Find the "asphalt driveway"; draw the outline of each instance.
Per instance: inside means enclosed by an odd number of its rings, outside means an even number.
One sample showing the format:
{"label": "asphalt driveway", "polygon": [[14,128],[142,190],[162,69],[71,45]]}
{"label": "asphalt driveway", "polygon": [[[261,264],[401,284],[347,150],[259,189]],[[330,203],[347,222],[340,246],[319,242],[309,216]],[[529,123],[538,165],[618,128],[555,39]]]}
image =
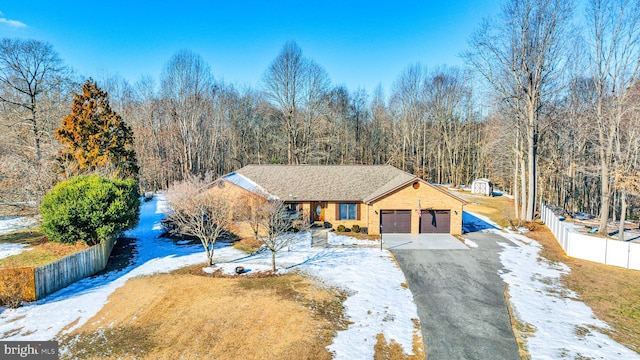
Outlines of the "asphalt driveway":
{"label": "asphalt driveway", "polygon": [[428,359],[520,359],[516,342],[512,330],[504,293],[505,284],[498,274],[498,270],[502,268],[498,254],[501,248],[496,241],[505,242],[498,235],[478,232],[463,235],[476,243],[479,247],[466,250],[449,250],[390,248],[405,274],[417,305],[422,327]]}

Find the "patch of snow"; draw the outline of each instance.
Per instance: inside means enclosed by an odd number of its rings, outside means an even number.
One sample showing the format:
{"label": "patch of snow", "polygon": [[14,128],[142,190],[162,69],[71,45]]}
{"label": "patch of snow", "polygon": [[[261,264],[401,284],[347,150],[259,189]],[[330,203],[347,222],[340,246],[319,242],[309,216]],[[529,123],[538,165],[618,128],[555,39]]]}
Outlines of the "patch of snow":
{"label": "patch of snow", "polygon": [[587,220],[594,219],[595,217],[595,215],[587,213],[581,212],[579,212],[573,215],[574,219],[583,220]]}
{"label": "patch of snow", "polygon": [[181,241],[177,241],[176,244],[177,245],[185,245],[191,243],[191,241],[189,240],[179,240]]}
{"label": "patch of snow", "polygon": [[478,248],[478,244],[471,240],[465,238],[464,241],[465,245],[466,245],[471,248]]}
{"label": "patch of snow", "polygon": [[4,243],[1,244],[0,245],[0,259],[19,254],[24,251],[32,250],[26,248],[26,244]]}
{"label": "patch of snow", "polygon": [[27,229],[36,226],[38,223],[38,219],[35,217],[9,217],[11,218],[0,219],[0,234],[7,233],[23,229]]}
{"label": "patch of snow", "polygon": [[343,235],[336,234],[332,232],[328,232],[328,245],[368,245],[379,244],[379,240],[361,240],[351,236]]}
{"label": "patch of snow", "polygon": [[527,345],[532,359],[584,358],[603,359],[640,359],[640,355],[616,342],[597,329],[608,329],[607,324],[597,319],[590,308],[579,300],[577,294],[563,287],[561,277],[569,272],[570,268],[562,263],[552,263],[540,256],[541,245],[532,239],[516,233],[492,230],[518,246],[512,246],[505,243],[499,243],[503,248],[500,254],[500,259],[505,269],[500,275],[509,286],[510,302],[516,317],[522,322],[533,326],[535,333],[527,338]]}

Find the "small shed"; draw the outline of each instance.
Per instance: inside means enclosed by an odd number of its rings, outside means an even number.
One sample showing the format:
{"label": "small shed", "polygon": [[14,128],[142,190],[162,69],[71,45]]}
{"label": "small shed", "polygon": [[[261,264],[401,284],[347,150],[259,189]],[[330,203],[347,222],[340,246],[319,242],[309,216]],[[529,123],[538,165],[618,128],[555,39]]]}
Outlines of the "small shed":
{"label": "small shed", "polygon": [[473,181],[471,191],[474,194],[481,194],[487,196],[492,196],[493,190],[493,186],[492,182],[488,179],[484,178],[480,178]]}

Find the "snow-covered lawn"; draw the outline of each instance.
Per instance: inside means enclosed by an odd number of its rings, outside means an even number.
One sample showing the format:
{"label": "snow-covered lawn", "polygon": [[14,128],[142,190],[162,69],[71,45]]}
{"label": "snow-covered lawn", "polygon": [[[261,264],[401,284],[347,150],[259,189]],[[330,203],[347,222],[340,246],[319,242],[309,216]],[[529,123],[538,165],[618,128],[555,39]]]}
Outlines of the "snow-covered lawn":
{"label": "snow-covered lawn", "polygon": [[[338,332],[329,350],[335,353],[335,359],[373,359],[376,334],[383,333],[388,341],[394,340],[402,346],[407,354],[412,352],[414,333],[421,337],[421,332],[414,328],[414,320],[418,319],[417,310],[412,293],[401,285],[407,281],[388,251],[368,248],[329,248],[325,249],[311,248],[311,238],[309,234],[300,234],[298,242],[289,250],[285,249],[277,255],[277,265],[282,272],[299,270],[331,286],[340,287],[350,295],[345,302],[346,315],[352,323],[347,330]],[[4,309],[0,315],[0,337],[10,340],[51,340],[59,333],[67,333],[83,325],[105,305],[110,294],[132,277],[170,271],[185,266],[205,262],[205,255],[200,245],[177,245],[169,240],[158,237],[162,230],[160,222],[167,210],[163,196],[159,195],[142,205],[140,222],[137,228],[128,232],[127,236],[137,238],[137,254],[132,264],[124,269],[82,280],[43,299],[16,309]],[[215,251],[216,266],[232,273],[236,266],[243,266],[248,273],[270,269],[271,253],[265,252],[249,257],[235,249],[221,244]]]}
{"label": "snow-covered lawn", "polygon": [[38,220],[34,217],[11,217],[13,218],[0,219],[0,234],[8,233],[13,231],[30,228],[38,224]]}
{"label": "snow-covered lawn", "polygon": [[24,251],[26,250],[30,250],[31,249],[26,249],[24,248],[28,245],[24,244],[4,243],[0,244],[0,259],[19,254]]}
{"label": "snow-covered lawn", "polygon": [[[14,217],[8,218],[0,219],[0,234],[4,234],[19,230],[31,228],[37,224],[37,219],[33,217]],[[26,244],[2,243],[0,245],[0,259],[18,254],[26,250]]]}
{"label": "snow-covered lawn", "polygon": [[484,231],[500,235],[517,246],[500,243],[503,248],[500,259],[505,269],[500,275],[509,285],[510,302],[515,314],[519,321],[533,326],[535,333],[527,338],[527,345],[532,359],[640,359],[639,355],[616,342],[598,330],[609,328],[605,323],[597,319],[590,308],[579,300],[577,294],[563,287],[559,278],[571,270],[564,264],[550,262],[540,256],[541,244],[523,235],[494,229],[488,229]]}

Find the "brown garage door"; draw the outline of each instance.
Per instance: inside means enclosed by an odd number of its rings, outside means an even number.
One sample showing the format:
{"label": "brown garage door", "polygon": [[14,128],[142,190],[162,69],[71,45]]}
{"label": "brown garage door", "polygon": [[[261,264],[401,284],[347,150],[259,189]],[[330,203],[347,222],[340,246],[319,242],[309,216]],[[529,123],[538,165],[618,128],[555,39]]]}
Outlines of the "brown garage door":
{"label": "brown garage door", "polygon": [[450,210],[422,210],[422,214],[420,224],[420,233],[450,233]]}
{"label": "brown garage door", "polygon": [[411,233],[411,210],[382,210],[381,215],[382,233]]}

